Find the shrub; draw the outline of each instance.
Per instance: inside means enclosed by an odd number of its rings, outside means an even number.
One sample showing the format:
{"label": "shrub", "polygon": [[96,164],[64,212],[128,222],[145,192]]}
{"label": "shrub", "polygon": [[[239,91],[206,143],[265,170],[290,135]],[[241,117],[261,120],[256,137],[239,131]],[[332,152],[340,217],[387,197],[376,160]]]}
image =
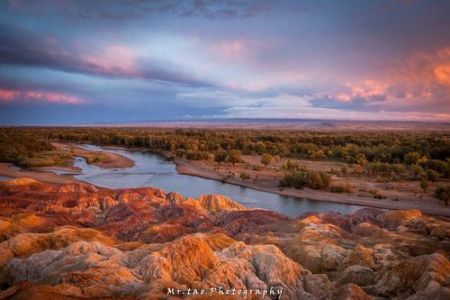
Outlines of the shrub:
{"label": "shrub", "polygon": [[284,164],[282,165],[282,169],[288,172],[294,172],[300,170],[302,168],[303,168],[299,163],[294,161],[289,160]]}
{"label": "shrub", "polygon": [[216,162],[222,162],[226,161],[227,157],[227,153],[224,151],[219,151],[215,153],[214,158]]}
{"label": "shrub", "polygon": [[175,156],[182,157],[183,157],[185,153],[185,150],[180,148],[178,149],[177,149],[175,154],[177,155]]}
{"label": "shrub", "polygon": [[434,182],[442,175],[437,172],[433,170],[429,169],[426,172],[427,179],[433,182]]}
{"label": "shrub", "polygon": [[420,153],[416,152],[409,152],[404,156],[404,160],[405,164],[409,165],[413,165],[418,163],[421,158],[421,157]]}
{"label": "shrub", "polygon": [[331,186],[330,191],[336,193],[351,193],[351,186],[349,184],[346,184],[342,185],[335,185]]}
{"label": "shrub", "polygon": [[358,165],[365,166],[368,162],[364,153],[358,153],[356,157],[356,162]]}
{"label": "shrub", "polygon": [[228,152],[228,156],[227,160],[235,165],[234,164],[242,162],[241,156],[241,152],[238,150],[231,150]]}
{"label": "shrub", "polygon": [[344,165],[341,169],[341,173],[344,175],[347,175],[348,174],[348,170],[347,166]]}
{"label": "shrub", "polygon": [[332,178],[327,174],[325,172],[308,170],[303,167],[295,168],[291,165],[289,171],[285,174],[283,178],[280,182],[280,187],[291,187],[295,188],[300,189],[304,187],[308,187],[314,189],[323,189],[328,187]]}
{"label": "shrub", "polygon": [[378,192],[377,192],[374,194],[374,198],[377,199],[386,199],[386,196],[385,196]]}
{"label": "shrub", "polygon": [[258,165],[254,165],[256,166],[252,166],[252,169],[255,171],[262,171],[263,169],[264,168]]}
{"label": "shrub", "polygon": [[415,165],[413,166],[412,167],[413,178],[415,179],[418,179],[424,177],[426,174],[423,168],[419,165]]}
{"label": "shrub", "polygon": [[374,162],[376,163],[371,163],[367,164],[366,169],[367,172],[369,176],[377,176],[396,177],[403,174],[404,174],[405,170],[406,170],[404,165],[396,163],[396,164],[385,163],[379,162]]}
{"label": "shrub", "polygon": [[271,163],[273,158],[271,154],[266,153],[264,154],[263,155],[261,159],[261,163],[265,165],[266,166],[267,166]]}
{"label": "shrub", "polygon": [[245,172],[241,172],[239,176],[242,180],[246,180],[250,178],[250,175],[249,174]]}
{"label": "shrub", "polygon": [[186,156],[187,159],[192,160],[205,160],[209,158],[209,153],[207,152],[201,151],[197,151],[191,150],[193,151],[187,151]]}
{"label": "shrub", "polygon": [[420,187],[421,187],[423,191],[426,191],[427,190],[429,185],[427,179],[425,178],[421,178],[420,183]]}
{"label": "shrub", "polygon": [[435,171],[437,174],[441,174],[438,176],[443,176],[447,178],[450,178],[450,161],[446,161],[433,159],[420,164],[428,171],[429,170]]}
{"label": "shrub", "polygon": [[448,186],[440,186],[436,188],[434,195],[436,198],[444,202],[446,206],[447,206],[450,199],[450,185],[446,185]]}

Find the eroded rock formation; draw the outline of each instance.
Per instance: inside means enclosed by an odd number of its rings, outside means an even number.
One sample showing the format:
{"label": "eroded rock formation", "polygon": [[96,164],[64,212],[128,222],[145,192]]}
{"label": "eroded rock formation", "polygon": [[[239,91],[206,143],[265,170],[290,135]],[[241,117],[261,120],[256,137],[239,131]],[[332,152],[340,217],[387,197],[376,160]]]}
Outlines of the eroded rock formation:
{"label": "eroded rock formation", "polygon": [[[403,211],[383,211],[375,209],[362,209],[348,216],[335,213],[312,214],[291,218],[266,210],[250,210],[228,198],[218,195],[206,195],[197,200],[151,188],[112,190],[101,189],[85,184],[55,185],[28,179],[17,179],[0,183],[0,299],[71,299],[90,298],[151,299],[178,298],[169,289],[184,290],[190,289],[257,290],[282,289],[282,299],[450,299],[450,222],[441,219],[422,215],[419,210]],[[216,293],[212,298],[207,295],[188,296],[192,299],[242,299],[242,295],[227,296]],[[263,299],[263,295],[251,294],[246,299]],[[277,296],[266,295],[267,300]]]}

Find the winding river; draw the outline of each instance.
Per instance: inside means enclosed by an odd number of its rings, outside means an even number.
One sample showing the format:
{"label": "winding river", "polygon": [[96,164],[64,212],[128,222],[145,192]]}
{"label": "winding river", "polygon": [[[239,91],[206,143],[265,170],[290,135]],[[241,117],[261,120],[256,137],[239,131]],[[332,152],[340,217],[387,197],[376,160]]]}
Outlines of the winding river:
{"label": "winding river", "polygon": [[85,145],[84,148],[97,151],[108,151],[122,155],[134,161],[135,165],[131,168],[107,169],[88,164],[84,158],[76,158],[74,165],[82,170],[82,174],[74,176],[78,179],[100,186],[112,188],[157,187],[169,191],[176,191],[181,193],[185,196],[198,197],[204,194],[220,194],[225,195],[251,208],[262,208],[276,211],[293,217],[306,212],[317,212],[332,211],[344,213],[350,213],[362,207],[351,205],[321,201],[302,199],[265,192],[208,179],[192,176],[179,174],[174,163],[155,154],[134,150],[104,148],[99,146]]}

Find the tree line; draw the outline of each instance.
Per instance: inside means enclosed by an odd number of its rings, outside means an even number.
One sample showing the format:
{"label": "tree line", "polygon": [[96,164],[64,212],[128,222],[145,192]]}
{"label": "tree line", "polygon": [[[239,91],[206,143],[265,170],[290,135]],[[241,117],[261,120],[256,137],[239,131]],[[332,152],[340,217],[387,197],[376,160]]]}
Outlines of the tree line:
{"label": "tree line", "polygon": [[144,128],[49,128],[0,128],[0,143],[1,149],[0,160],[16,163],[25,157],[31,157],[39,152],[52,150],[50,141],[70,142],[145,148],[153,152],[170,152],[178,156],[193,160],[215,159],[217,161],[239,162],[239,155],[267,155],[291,158],[338,161],[362,166],[368,176],[389,176],[403,174],[407,171],[409,175],[419,172],[421,176],[450,178],[450,134],[446,132],[391,132],[385,131],[375,132],[303,131],[270,130],[170,129]]}

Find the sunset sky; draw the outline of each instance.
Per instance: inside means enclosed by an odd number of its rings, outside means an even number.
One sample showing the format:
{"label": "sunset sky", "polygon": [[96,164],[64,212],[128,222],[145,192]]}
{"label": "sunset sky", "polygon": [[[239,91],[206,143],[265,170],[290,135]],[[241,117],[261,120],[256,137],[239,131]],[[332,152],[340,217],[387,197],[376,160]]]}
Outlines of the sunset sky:
{"label": "sunset sky", "polygon": [[120,1],[22,0],[0,1],[0,124],[59,124],[110,123],[212,118],[298,118],[302,119],[450,121],[450,1],[417,0],[403,1],[386,0],[380,1],[238,1],[161,1],[127,0]]}

